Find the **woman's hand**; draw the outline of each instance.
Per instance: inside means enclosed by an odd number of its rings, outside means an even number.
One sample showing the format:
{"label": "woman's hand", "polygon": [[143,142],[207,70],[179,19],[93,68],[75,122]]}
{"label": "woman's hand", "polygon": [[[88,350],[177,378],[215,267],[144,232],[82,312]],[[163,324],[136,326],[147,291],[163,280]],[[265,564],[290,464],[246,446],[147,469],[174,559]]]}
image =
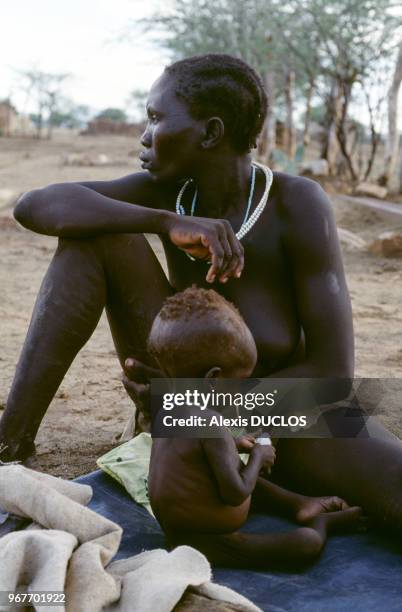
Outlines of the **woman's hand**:
{"label": "woman's hand", "polygon": [[163,376],[161,371],[146,365],[133,358],[126,358],[122,380],[124,386],[129,396],[134,402],[138,412],[136,419],[136,424],[143,422],[147,424],[147,429],[150,421],[150,382],[151,378],[159,378]]}
{"label": "woman's hand", "polygon": [[206,277],[206,282],[213,283],[217,278],[223,283],[232,277],[240,278],[244,265],[244,252],[243,247],[233,231],[231,225],[227,220],[211,219],[199,217],[184,217],[176,216],[169,219],[167,233],[173,244],[195,258],[212,263]]}

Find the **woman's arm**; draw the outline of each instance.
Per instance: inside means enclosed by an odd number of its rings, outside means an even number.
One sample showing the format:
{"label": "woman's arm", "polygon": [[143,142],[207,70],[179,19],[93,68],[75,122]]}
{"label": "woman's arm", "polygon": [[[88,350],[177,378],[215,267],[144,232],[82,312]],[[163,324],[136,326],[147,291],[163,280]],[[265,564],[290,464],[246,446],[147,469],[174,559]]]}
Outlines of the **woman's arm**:
{"label": "woman's arm", "polygon": [[65,183],[50,185],[44,188],[31,191],[23,195],[17,203],[14,213],[16,219],[26,228],[42,234],[75,239],[93,237],[107,233],[147,233],[166,234],[178,248],[209,260],[211,264],[206,276],[207,282],[213,282],[217,276],[223,282],[230,277],[240,277],[244,264],[243,247],[236,237],[230,224],[224,220],[193,217],[181,217],[165,209],[166,187],[158,186],[149,178],[148,173],[137,173],[112,181],[85,183]]}
{"label": "woman's arm", "polygon": [[345,277],[335,221],[331,205],[325,193],[317,183],[304,178],[294,178],[283,195],[282,213],[283,227],[283,246],[290,271],[299,319],[305,335],[305,359],[299,363],[269,374],[270,377],[321,377],[348,378],[353,377],[354,367],[354,338],[351,305]]}
{"label": "woman's arm", "polygon": [[28,192],[20,198],[14,212],[15,218],[26,228],[39,233],[61,237],[76,238],[95,236],[102,233],[121,232],[157,232],[162,230],[167,217],[166,211],[160,210],[159,191],[151,186],[149,178],[143,173],[137,173],[116,180],[81,183],[65,183],[55,184]]}

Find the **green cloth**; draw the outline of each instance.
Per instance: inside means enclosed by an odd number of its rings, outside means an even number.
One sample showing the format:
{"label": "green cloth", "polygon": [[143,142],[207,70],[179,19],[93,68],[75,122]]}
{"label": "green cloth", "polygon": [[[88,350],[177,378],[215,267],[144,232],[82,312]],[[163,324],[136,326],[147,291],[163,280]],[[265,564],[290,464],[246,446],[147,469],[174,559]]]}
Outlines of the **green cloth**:
{"label": "green cloth", "polygon": [[137,436],[125,443],[113,449],[98,459],[97,464],[101,469],[114,478],[122,485],[136,502],[144,506],[149,512],[153,516],[148,493],[148,479],[150,459],[152,444],[152,439],[150,433],[142,432]]}

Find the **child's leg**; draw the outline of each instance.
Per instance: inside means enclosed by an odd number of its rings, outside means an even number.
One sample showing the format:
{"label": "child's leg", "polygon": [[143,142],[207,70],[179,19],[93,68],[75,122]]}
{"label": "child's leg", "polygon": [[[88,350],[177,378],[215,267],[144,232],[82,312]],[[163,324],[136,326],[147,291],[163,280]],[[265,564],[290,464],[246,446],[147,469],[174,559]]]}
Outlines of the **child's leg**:
{"label": "child's leg", "polygon": [[192,546],[204,554],[213,565],[218,566],[242,568],[268,568],[281,567],[285,564],[290,565],[305,565],[315,560],[321,552],[328,536],[333,533],[357,530],[362,524],[362,512],[360,507],[354,507],[346,510],[332,513],[327,513],[314,518],[307,527],[301,527],[286,533],[262,534],[250,534],[237,532],[225,535],[220,535],[201,533],[176,533],[171,535],[170,542],[173,547],[184,544]]}
{"label": "child's leg", "polygon": [[256,486],[252,495],[252,506],[253,510],[280,515],[304,524],[318,515],[327,512],[334,512],[348,508],[348,504],[342,499],[336,496],[328,497],[310,497],[298,494],[287,490],[261,477],[257,481]]}

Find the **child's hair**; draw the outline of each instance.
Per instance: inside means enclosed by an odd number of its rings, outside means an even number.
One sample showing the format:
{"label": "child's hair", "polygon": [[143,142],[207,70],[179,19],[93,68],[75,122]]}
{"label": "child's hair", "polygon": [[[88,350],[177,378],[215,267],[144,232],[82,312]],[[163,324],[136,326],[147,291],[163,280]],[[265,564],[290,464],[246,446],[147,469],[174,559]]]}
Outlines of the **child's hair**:
{"label": "child's hair", "polygon": [[211,367],[218,366],[225,372],[230,372],[236,368],[253,369],[256,359],[256,349],[254,339],[236,307],[215,291],[192,287],[168,298],[154,321],[148,341],[148,349],[151,355],[155,357],[165,374],[172,377],[203,377]]}

